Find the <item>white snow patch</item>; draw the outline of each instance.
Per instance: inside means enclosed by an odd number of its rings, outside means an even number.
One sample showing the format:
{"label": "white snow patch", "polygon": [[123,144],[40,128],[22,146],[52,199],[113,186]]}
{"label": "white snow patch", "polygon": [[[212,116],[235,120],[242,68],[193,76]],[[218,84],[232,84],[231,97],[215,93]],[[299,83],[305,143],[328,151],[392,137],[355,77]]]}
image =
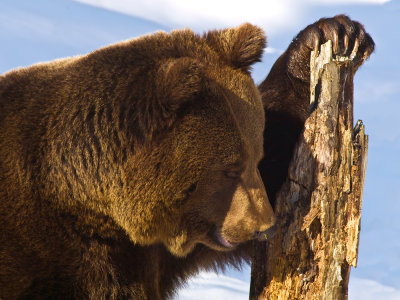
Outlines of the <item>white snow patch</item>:
{"label": "white snow patch", "polygon": [[227,300],[241,300],[248,299],[249,291],[249,283],[238,279],[219,274],[203,272],[200,275],[190,280],[187,286],[181,289],[177,295],[176,300],[210,300],[214,299]]}
{"label": "white snow patch", "polygon": [[[176,300],[212,300],[216,299],[221,300],[247,300],[249,296],[249,282],[244,281],[224,275],[221,275],[209,272],[202,272],[198,276],[191,279],[186,286],[179,290],[175,299]],[[400,300],[400,290],[380,283],[372,280],[352,277],[349,286],[349,300],[375,300],[379,299],[392,300]]]}
{"label": "white snow patch", "polygon": [[355,277],[350,279],[349,290],[349,300],[376,300],[380,299],[389,300],[400,300],[400,290],[394,288],[389,286],[384,285],[378,282],[372,280],[359,278]]}

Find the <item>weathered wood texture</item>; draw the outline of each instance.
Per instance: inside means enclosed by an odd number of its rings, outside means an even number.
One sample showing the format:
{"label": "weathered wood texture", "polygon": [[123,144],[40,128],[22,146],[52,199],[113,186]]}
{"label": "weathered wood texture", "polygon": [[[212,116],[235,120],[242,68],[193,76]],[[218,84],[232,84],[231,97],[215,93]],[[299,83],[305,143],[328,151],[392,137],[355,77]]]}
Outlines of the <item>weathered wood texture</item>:
{"label": "weathered wood texture", "polygon": [[356,267],[360,226],[361,204],[366,165],[368,138],[364,133],[364,127],[360,121],[353,127],[353,74],[351,58],[333,60],[330,42],[322,46],[319,57],[312,54],[311,65],[311,101],[315,108],[306,122],[304,132],[297,145],[289,170],[288,178],[277,196],[276,211],[279,221],[279,231],[270,242],[256,245],[252,269],[252,277],[250,299],[324,299],[347,299],[347,290],[351,265]]}

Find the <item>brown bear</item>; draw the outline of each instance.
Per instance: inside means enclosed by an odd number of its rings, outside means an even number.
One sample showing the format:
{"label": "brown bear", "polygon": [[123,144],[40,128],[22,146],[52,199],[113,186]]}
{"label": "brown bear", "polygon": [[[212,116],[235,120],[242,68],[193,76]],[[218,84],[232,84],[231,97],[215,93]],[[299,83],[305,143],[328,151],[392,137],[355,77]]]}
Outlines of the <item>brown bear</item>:
{"label": "brown bear", "polygon": [[308,112],[308,62],[311,49],[328,39],[335,39],[335,53],[346,53],[358,46],[356,59],[360,64],[372,51],[373,43],[361,25],[342,16],[331,19],[324,19],[302,31],[277,62],[260,88],[262,99],[249,74],[250,66],[260,59],[266,41],[262,29],[248,24],[220,31],[212,31],[200,36],[189,30],[153,34],[113,45],[83,56],[59,60],[9,72],[0,77],[0,299],[164,299],[172,296],[177,286],[200,269],[224,268],[226,264],[239,265],[242,259],[250,261],[252,239],[267,237],[273,232],[275,218],[261,179],[262,177],[272,197],[283,180],[294,143]]}
{"label": "brown bear", "polygon": [[[0,188],[1,192],[0,295],[2,299],[25,298],[74,298],[107,299],[112,298],[163,299],[177,277],[175,269],[182,268],[184,259],[199,243],[215,251],[228,251],[264,232],[275,224],[275,218],[257,167],[263,155],[264,110],[258,90],[250,76],[249,67],[261,57],[265,44],[265,36],[260,28],[246,24],[237,28],[210,32],[201,37],[189,30],[174,31],[170,35],[162,32],[109,46],[84,56],[59,60],[12,71],[2,76],[0,83]],[[171,265],[169,256],[176,261]]]}

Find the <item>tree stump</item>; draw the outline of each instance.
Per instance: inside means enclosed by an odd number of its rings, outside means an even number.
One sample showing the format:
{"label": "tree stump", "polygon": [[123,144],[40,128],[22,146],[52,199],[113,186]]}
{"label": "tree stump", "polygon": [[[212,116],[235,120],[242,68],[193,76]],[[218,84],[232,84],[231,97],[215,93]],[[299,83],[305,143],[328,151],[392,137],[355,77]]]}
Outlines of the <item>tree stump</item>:
{"label": "tree stump", "polygon": [[305,124],[304,131],[296,147],[288,172],[288,178],[277,195],[275,211],[278,219],[279,230],[274,238],[263,244],[256,244],[252,270],[252,278],[250,292],[250,299],[324,299],[347,299],[348,284],[351,265],[356,267],[357,260],[362,198],[367,156],[368,137],[364,133],[364,126],[360,120],[353,129],[353,68],[352,57],[333,59],[331,41],[321,46],[319,57],[314,52],[311,56],[311,106],[313,110]]}

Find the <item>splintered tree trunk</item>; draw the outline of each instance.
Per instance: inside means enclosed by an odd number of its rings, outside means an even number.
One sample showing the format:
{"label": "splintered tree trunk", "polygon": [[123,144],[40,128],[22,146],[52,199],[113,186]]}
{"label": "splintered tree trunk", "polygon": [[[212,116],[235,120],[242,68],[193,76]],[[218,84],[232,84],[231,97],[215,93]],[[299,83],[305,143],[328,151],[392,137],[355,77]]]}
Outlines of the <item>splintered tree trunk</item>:
{"label": "splintered tree trunk", "polygon": [[332,60],[331,42],[322,46],[319,56],[312,54],[311,63],[311,103],[315,108],[306,122],[304,131],[297,145],[290,165],[288,178],[277,196],[276,207],[279,229],[275,237],[269,242],[256,244],[252,272],[250,299],[347,299],[348,284],[351,265],[356,267],[360,226],[361,204],[366,165],[368,138],[364,133],[364,127],[360,121],[353,127],[353,73],[351,59],[343,58]]}

